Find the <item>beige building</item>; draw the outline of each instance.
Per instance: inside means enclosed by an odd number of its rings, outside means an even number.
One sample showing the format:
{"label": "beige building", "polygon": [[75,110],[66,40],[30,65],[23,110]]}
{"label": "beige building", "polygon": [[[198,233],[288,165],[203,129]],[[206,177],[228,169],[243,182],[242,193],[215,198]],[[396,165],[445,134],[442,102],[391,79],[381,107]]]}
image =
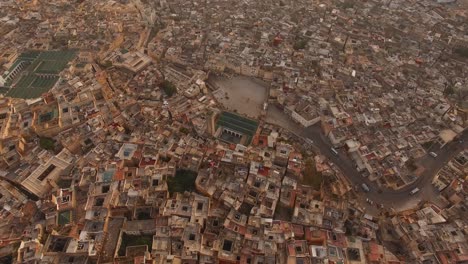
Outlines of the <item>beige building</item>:
{"label": "beige building", "polygon": [[48,193],[55,186],[57,181],[62,173],[70,167],[73,161],[74,157],[67,149],[63,149],[59,154],[50,158],[44,163],[40,165],[24,180],[21,183],[24,187],[32,193],[38,196],[38,197],[42,197]]}

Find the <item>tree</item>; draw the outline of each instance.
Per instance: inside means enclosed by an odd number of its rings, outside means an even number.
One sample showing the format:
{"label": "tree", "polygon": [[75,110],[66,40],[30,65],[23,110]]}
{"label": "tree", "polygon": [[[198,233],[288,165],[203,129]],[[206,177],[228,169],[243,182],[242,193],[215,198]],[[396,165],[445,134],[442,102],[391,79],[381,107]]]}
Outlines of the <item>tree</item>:
{"label": "tree", "polygon": [[305,167],[303,175],[304,178],[303,181],[304,184],[312,186],[315,190],[319,190],[321,186],[323,178],[321,173],[316,170],[316,166],[314,160],[312,159],[308,159],[305,163]]}
{"label": "tree", "polygon": [[184,134],[187,134],[191,131],[189,129],[185,127],[181,127],[179,130],[180,132]]}
{"label": "tree", "polygon": [[444,92],[443,92],[445,96],[449,96],[453,94],[454,94],[455,90],[453,86],[450,85],[448,86],[444,89]]}
{"label": "tree", "polygon": [[467,58],[468,58],[468,48],[462,47],[458,48],[457,47],[454,51],[455,54],[457,54],[462,57]]}
{"label": "tree", "polygon": [[113,63],[111,61],[107,60],[103,62],[102,65],[105,69],[107,69],[113,66]]}
{"label": "tree", "polygon": [[174,177],[170,177],[167,179],[168,189],[170,194],[172,195],[172,194],[177,192],[182,193],[186,191],[190,192],[195,190],[195,181],[197,177],[197,172],[186,170],[181,169],[176,171],[176,173]]}
{"label": "tree", "polygon": [[405,164],[406,164],[407,168],[411,171],[415,171],[418,167],[415,160],[413,159],[415,158],[411,158],[407,160]]}
{"label": "tree", "polygon": [[296,50],[301,50],[305,48],[307,44],[307,41],[303,39],[300,39],[298,40],[294,43],[293,48]]}
{"label": "tree", "polygon": [[54,150],[55,148],[55,142],[52,138],[44,137],[40,137],[39,140],[39,144],[41,148],[48,150]]}
{"label": "tree", "polygon": [[460,87],[460,86],[455,89],[455,93],[454,91],[456,97],[457,103],[462,103],[467,101],[468,99],[468,88],[466,87]]}
{"label": "tree", "polygon": [[177,90],[174,84],[171,82],[167,80],[165,80],[161,85],[161,87],[167,96],[171,97],[173,95],[177,92]]}

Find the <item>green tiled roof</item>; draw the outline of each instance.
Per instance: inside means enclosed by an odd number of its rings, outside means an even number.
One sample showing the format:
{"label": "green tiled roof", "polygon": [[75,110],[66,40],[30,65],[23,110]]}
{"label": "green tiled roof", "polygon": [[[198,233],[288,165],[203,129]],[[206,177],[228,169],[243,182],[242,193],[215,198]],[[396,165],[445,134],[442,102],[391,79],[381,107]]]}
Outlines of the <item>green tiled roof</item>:
{"label": "green tiled roof", "polygon": [[258,122],[235,114],[227,112],[223,112],[220,116],[218,122],[218,127],[222,126],[227,128],[238,132],[249,136],[253,136],[254,135],[256,131],[258,126]]}
{"label": "green tiled roof", "polygon": [[29,51],[21,54],[9,70],[13,70],[16,66],[22,62],[27,62],[28,64],[16,78],[20,78],[13,81],[9,81],[7,85],[12,87],[6,95],[11,97],[22,98],[35,98],[39,97],[44,93],[51,89],[59,79],[58,74],[67,66],[68,62],[74,58],[76,53],[75,51],[46,51],[42,52],[36,51]]}

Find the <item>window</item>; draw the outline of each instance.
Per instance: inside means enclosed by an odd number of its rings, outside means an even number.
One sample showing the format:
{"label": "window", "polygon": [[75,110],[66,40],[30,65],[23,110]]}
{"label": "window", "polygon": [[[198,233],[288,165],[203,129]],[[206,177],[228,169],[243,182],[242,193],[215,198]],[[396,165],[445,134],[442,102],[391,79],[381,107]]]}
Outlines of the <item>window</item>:
{"label": "window", "polygon": [[295,249],[296,249],[296,253],[302,253],[302,247],[298,246],[296,246]]}
{"label": "window", "polygon": [[102,206],[104,202],[104,198],[97,198],[95,201],[95,206]]}
{"label": "window", "polygon": [[102,186],[102,193],[106,193],[109,192],[110,188],[110,186],[109,185],[106,185]]}
{"label": "window", "polygon": [[62,198],[62,203],[66,203],[70,201],[70,196],[68,195],[63,197]]}
{"label": "window", "polygon": [[153,179],[152,184],[152,186],[158,186],[159,184],[159,180],[157,179]]}
{"label": "window", "polygon": [[225,251],[230,251],[232,250],[233,242],[229,240],[224,240],[223,247],[221,248]]}

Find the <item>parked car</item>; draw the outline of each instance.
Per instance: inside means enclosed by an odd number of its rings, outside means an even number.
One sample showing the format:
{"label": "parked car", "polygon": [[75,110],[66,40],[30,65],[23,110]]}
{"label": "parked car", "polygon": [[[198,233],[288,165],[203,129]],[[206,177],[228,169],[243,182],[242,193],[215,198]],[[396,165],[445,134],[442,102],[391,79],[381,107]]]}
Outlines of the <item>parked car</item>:
{"label": "parked car", "polygon": [[364,182],[361,186],[362,188],[365,192],[369,192],[370,190],[370,189]]}
{"label": "parked car", "polygon": [[415,188],[409,193],[412,195],[413,195],[420,191],[420,189],[419,188]]}
{"label": "parked car", "polygon": [[335,148],[331,148],[331,151],[336,155],[340,154],[338,152]]}

